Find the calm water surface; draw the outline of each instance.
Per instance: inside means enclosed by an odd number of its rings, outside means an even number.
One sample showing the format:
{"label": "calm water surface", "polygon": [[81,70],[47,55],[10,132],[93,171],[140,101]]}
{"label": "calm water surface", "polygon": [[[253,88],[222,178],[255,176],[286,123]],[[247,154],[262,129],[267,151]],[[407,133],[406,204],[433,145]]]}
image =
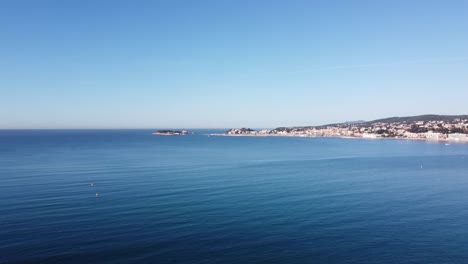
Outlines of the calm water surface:
{"label": "calm water surface", "polygon": [[468,263],[468,144],[449,144],[410,141],[319,138],[243,137],[208,137],[200,131],[195,135],[177,137],[151,136],[149,130],[74,130],[16,131],[0,131],[0,263],[398,263]]}

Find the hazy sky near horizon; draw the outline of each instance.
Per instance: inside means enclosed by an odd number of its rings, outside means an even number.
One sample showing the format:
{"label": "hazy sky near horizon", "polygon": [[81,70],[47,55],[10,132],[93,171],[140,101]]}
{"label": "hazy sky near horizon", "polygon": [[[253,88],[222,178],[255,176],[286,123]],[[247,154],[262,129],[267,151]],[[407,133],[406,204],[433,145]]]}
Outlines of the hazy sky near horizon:
{"label": "hazy sky near horizon", "polygon": [[417,0],[391,1],[207,1],[133,1],[105,0],[87,1],[6,0],[0,2],[0,128],[179,128],[270,127],[300,125],[313,125],[359,119],[370,120],[384,117],[426,114],[468,114],[468,1]]}

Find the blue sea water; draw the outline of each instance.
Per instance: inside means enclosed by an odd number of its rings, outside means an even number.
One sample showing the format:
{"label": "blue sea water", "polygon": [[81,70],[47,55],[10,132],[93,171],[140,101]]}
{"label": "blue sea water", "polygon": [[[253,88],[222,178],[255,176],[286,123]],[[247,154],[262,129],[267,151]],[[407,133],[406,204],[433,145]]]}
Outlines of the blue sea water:
{"label": "blue sea water", "polygon": [[446,144],[417,141],[322,138],[248,137],[208,137],[202,129],[193,135],[175,137],[153,136],[149,130],[0,130],[0,263],[341,263],[468,263],[468,144]]}

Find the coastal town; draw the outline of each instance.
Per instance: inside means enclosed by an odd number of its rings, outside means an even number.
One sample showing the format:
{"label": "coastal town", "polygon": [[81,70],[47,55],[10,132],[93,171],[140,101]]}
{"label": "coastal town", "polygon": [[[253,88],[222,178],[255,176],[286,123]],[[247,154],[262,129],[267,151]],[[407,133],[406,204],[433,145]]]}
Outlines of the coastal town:
{"label": "coastal town", "polygon": [[282,127],[273,129],[255,130],[248,128],[241,128],[231,129],[225,132],[224,135],[233,136],[284,136],[307,137],[331,137],[354,138],[367,138],[371,139],[386,138],[424,140],[468,142],[468,116],[455,116],[425,115],[424,116],[404,117],[398,117],[376,120],[368,122],[359,122],[332,124],[321,126],[291,127]]}

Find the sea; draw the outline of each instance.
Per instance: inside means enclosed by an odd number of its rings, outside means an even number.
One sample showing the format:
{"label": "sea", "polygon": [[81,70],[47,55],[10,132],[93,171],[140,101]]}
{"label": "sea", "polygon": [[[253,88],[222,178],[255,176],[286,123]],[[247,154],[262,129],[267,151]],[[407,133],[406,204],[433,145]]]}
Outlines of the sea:
{"label": "sea", "polygon": [[0,135],[0,263],[249,263],[400,263],[468,263],[468,144],[399,140],[280,137],[229,137],[208,135],[222,130],[195,130],[192,136],[153,136],[150,130],[1,130]]}

